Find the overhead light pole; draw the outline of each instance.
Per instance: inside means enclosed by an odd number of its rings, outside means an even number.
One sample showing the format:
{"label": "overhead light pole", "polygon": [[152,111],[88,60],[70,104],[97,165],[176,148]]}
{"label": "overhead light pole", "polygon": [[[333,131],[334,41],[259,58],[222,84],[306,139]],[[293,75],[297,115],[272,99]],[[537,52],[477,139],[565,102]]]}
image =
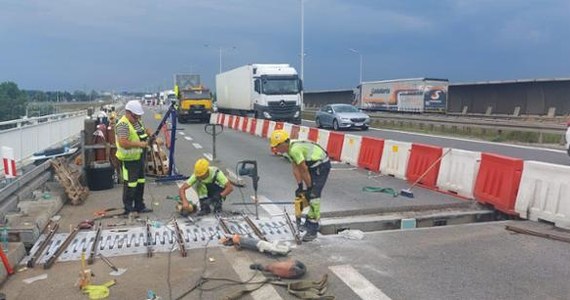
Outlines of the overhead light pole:
{"label": "overhead light pole", "polygon": [[363,60],[363,56],[360,52],[353,48],[349,48],[348,50],[359,55],[360,61],[360,71],[359,84],[361,84],[363,79],[362,76]]}
{"label": "overhead light pole", "polygon": [[[225,47],[219,46],[218,45],[219,59],[219,73],[222,73],[222,52],[225,51],[230,50],[234,50],[238,48],[234,46],[223,48]],[[214,47],[214,46],[207,44],[204,45],[204,46],[209,48]]]}

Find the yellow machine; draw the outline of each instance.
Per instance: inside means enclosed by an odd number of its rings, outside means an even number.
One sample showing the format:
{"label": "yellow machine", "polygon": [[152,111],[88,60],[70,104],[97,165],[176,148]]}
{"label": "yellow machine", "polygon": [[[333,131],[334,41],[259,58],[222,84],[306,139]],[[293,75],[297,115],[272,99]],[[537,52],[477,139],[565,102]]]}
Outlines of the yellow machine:
{"label": "yellow machine", "polygon": [[192,120],[196,120],[205,122],[209,122],[210,117],[212,110],[212,96],[209,89],[200,84],[196,86],[186,86],[184,89],[175,84],[175,91],[178,101],[178,120],[181,124]]}
{"label": "yellow machine", "polygon": [[302,195],[296,197],[294,201],[295,212],[296,224],[298,228],[301,224],[301,222],[302,212],[304,208],[309,206],[309,202],[303,194],[300,194]]}

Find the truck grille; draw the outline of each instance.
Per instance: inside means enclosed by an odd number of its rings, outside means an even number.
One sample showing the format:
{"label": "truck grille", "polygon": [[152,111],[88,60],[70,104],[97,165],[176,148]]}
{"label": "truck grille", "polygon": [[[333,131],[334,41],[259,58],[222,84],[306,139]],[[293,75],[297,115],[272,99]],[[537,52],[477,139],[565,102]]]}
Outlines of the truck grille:
{"label": "truck grille", "polygon": [[365,121],[365,118],[351,118],[351,121],[354,122],[360,122],[358,123],[363,122]]}
{"label": "truck grille", "polygon": [[202,109],[206,106],[199,104],[195,104],[197,105],[190,105],[190,108],[193,109]]}
{"label": "truck grille", "polygon": [[296,102],[294,101],[278,101],[274,102],[269,102],[268,104],[268,108],[270,113],[290,113],[295,111],[296,106]]}

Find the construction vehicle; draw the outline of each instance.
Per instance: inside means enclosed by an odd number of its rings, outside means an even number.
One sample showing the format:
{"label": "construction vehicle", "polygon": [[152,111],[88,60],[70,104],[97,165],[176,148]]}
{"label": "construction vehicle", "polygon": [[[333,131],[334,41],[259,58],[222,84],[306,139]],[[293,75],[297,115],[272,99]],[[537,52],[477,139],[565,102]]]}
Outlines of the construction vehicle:
{"label": "construction vehicle", "polygon": [[209,89],[200,83],[200,75],[178,74],[175,77],[175,85],[174,92],[178,101],[177,109],[178,113],[178,122],[183,123],[193,120],[208,122],[212,111],[212,96]]}

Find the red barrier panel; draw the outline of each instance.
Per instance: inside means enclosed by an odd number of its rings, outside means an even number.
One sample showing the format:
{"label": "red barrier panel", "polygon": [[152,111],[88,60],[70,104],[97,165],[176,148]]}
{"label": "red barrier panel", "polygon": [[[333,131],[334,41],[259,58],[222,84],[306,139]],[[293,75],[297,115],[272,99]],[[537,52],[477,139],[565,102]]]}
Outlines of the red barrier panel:
{"label": "red barrier panel", "polygon": [[221,114],[221,121],[218,123],[221,124],[223,126],[225,122],[226,115],[225,114]]}
{"label": "red barrier panel", "polygon": [[234,116],[232,115],[229,116],[228,128],[232,128],[234,120]]}
{"label": "red barrier panel", "polygon": [[239,120],[243,117],[236,116],[234,121],[234,125],[235,126],[231,127],[237,130],[239,130]]}
{"label": "red barrier panel", "polygon": [[344,134],[330,131],[327,147],[327,151],[329,155],[329,157],[333,160],[340,161],[341,154],[344,140]]}
{"label": "red barrier panel", "polygon": [[243,117],[243,119],[241,131],[246,132],[247,132],[247,127],[249,118],[247,117]]}
{"label": "red barrier panel", "polygon": [[293,125],[291,130],[290,139],[298,139],[299,135],[300,127],[299,125]]}
{"label": "red barrier panel", "polygon": [[220,113],[217,115],[216,124],[222,124],[220,122],[223,115],[224,114],[220,114]]}
{"label": "red barrier panel", "polygon": [[384,140],[382,139],[364,136],[361,142],[361,146],[358,159],[358,167],[366,169],[372,171],[377,172],[379,171],[380,163],[382,156],[384,145]]}
{"label": "red barrier panel", "polygon": [[275,129],[276,130],[282,130],[284,127],[284,123],[282,122],[276,122]]}
{"label": "red barrier panel", "polygon": [[318,136],[318,128],[310,128],[309,130],[308,139],[314,142],[317,142]]}
{"label": "red barrier panel", "polygon": [[263,120],[262,135],[262,137],[267,138],[268,130],[269,126],[269,122],[271,121],[268,120]]}
{"label": "red barrier panel", "polygon": [[497,210],[510,215],[518,215],[514,209],[516,199],[524,166],[523,160],[489,153],[481,153],[481,162],[478,175],[475,183],[474,194],[477,201],[481,203],[493,205]]}
{"label": "red barrier panel", "polygon": [[256,128],[257,124],[257,120],[256,118],[252,118],[250,122],[251,122],[251,124],[249,132],[251,135],[255,135]]}
{"label": "red barrier panel", "polygon": [[431,167],[431,169],[423,178],[419,180],[418,184],[429,188],[435,189],[439,172],[441,160],[437,161],[443,153],[442,148],[434,146],[414,143],[411,148],[411,153],[409,158],[408,165],[406,172],[406,177],[409,182],[414,182],[417,180]]}

